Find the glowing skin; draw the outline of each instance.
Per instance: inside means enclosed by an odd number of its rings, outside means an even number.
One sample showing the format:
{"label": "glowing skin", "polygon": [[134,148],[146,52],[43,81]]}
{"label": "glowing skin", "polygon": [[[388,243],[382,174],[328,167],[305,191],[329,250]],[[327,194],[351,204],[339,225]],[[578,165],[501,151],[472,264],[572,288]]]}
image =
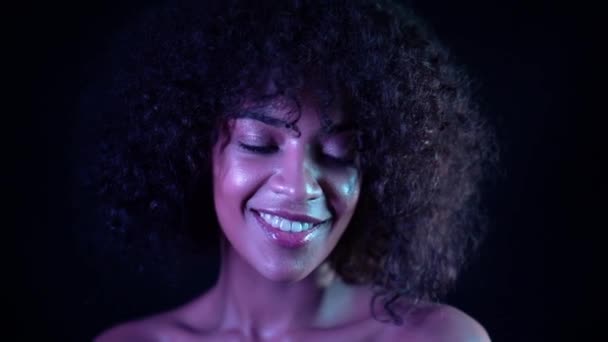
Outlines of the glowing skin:
{"label": "glowing skin", "polygon": [[[352,164],[333,160],[352,158],[348,131],[324,136],[315,104],[304,100],[296,127],[300,134],[289,128],[279,127],[250,118],[241,118],[229,123],[230,136],[222,136],[213,151],[214,189],[215,207],[220,225],[228,242],[224,250],[219,284],[226,292],[226,299],[240,328],[249,326],[251,330],[265,332],[287,330],[291,327],[311,325],[318,313],[323,290],[318,287],[313,273],[329,255],[346,229],[355,210],[360,191],[361,175]],[[279,216],[294,214],[310,216],[291,221],[317,220],[326,222],[311,231],[304,244],[298,247],[287,247],[277,242],[273,235],[263,228],[257,216],[260,211],[275,213]],[[289,116],[291,108],[278,104],[265,108],[264,114],[275,119],[285,120]],[[342,114],[335,109],[331,114],[335,123],[342,123]],[[260,147],[267,148],[262,153]]]}
{"label": "glowing skin", "polygon": [[[333,249],[345,230],[354,212],[358,200],[361,178],[358,171],[353,165],[336,162],[332,158],[351,158],[347,131],[324,137],[315,107],[305,102],[301,109],[301,116],[296,125],[301,135],[289,128],[273,126],[251,118],[240,118],[231,123],[231,135],[228,142],[222,141],[215,146],[213,153],[215,207],[220,225],[232,248],[252,267],[269,280],[281,282],[295,282],[303,279],[322,263]],[[306,215],[310,218],[281,220],[283,225],[293,222],[312,220],[326,221],[308,232],[306,242],[299,248],[285,248],[276,242],[276,236],[263,230],[257,217],[259,212],[273,213],[277,216],[289,219],[289,214]],[[289,109],[275,106],[266,110],[267,114],[275,118],[285,118]],[[276,235],[294,235],[277,230]],[[268,149],[260,153],[260,148]]]}
{"label": "glowing skin", "polygon": [[[449,306],[425,304],[413,310],[402,326],[381,323],[373,319],[370,311],[371,291],[370,287],[348,285],[332,275],[325,260],[347,228],[360,197],[361,173],[349,162],[336,162],[335,158],[351,158],[348,131],[324,136],[313,101],[304,100],[301,109],[301,117],[295,124],[301,135],[283,126],[273,126],[268,118],[283,119],[289,109],[276,105],[265,109],[266,123],[250,118],[236,119],[229,124],[229,134],[222,136],[213,149],[213,192],[218,220],[223,231],[220,276],[214,287],[198,298],[175,310],[117,326],[96,338],[96,342],[127,341],[335,341],[447,341],[454,342],[475,341],[488,342],[489,338],[483,327],[465,313]],[[317,220],[326,222],[307,233],[287,233],[271,226],[265,228],[256,214],[260,211],[280,213],[296,221]],[[342,123],[342,113],[334,108],[330,113],[335,123]],[[395,310],[402,313],[409,311],[409,303],[405,298]],[[300,228],[296,222],[290,222],[290,227]],[[275,218],[266,217],[272,223]]]}

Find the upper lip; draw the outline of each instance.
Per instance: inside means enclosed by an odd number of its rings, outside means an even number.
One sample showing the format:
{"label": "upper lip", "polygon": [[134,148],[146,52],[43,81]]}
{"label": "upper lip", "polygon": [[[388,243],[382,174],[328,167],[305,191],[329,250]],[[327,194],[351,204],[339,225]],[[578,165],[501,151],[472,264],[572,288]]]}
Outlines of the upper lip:
{"label": "upper lip", "polygon": [[317,224],[329,220],[328,218],[324,220],[313,217],[306,214],[296,213],[283,210],[271,209],[254,209],[261,213],[266,213],[272,215],[279,216],[287,219],[291,221],[307,222],[308,223]]}

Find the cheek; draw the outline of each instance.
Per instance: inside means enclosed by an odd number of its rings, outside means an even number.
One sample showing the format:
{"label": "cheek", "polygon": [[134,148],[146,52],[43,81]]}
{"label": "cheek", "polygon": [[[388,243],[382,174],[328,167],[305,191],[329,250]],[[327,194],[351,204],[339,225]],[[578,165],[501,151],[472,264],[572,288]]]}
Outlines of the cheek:
{"label": "cheek", "polygon": [[341,195],[352,200],[357,200],[359,195],[360,187],[360,179],[359,172],[353,170],[348,176],[346,180],[343,184],[340,190]]}
{"label": "cheek", "polygon": [[224,172],[221,173],[218,178],[218,185],[221,185],[222,192],[229,193],[239,193],[251,186],[251,182],[253,184],[256,173],[248,171],[251,169],[246,165],[238,163],[233,163],[223,168]]}
{"label": "cheek", "polygon": [[234,201],[244,201],[252,195],[262,182],[263,177],[266,173],[265,168],[265,164],[258,161],[239,158],[233,155],[227,150],[223,155],[214,160],[214,190],[217,201],[230,198]]}
{"label": "cheek", "polygon": [[339,175],[332,176],[330,180],[330,184],[334,184],[333,189],[334,198],[332,202],[335,210],[344,214],[349,214],[353,212],[358,202],[360,192],[361,182],[360,173],[354,169]]}
{"label": "cheek", "polygon": [[256,179],[257,174],[249,171],[251,165],[241,162],[230,157],[230,154],[225,152],[214,164],[214,178],[213,182],[214,196],[214,203],[218,219],[221,227],[224,232],[231,231],[240,227],[245,213],[248,199],[256,192],[256,184],[260,184]]}

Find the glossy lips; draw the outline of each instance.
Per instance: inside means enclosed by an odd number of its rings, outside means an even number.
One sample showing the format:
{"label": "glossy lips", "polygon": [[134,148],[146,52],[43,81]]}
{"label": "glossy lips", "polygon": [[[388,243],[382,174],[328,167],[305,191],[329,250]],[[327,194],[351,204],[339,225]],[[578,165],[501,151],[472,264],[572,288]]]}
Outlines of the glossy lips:
{"label": "glossy lips", "polygon": [[[304,222],[300,223],[286,220],[279,220],[277,216],[266,214],[268,213],[261,214],[257,211],[251,210],[256,220],[269,238],[281,246],[289,248],[298,248],[303,246],[317,235],[318,235],[320,228],[327,226],[330,220],[323,221],[315,224],[307,224]],[[264,219],[261,215],[265,215]]]}

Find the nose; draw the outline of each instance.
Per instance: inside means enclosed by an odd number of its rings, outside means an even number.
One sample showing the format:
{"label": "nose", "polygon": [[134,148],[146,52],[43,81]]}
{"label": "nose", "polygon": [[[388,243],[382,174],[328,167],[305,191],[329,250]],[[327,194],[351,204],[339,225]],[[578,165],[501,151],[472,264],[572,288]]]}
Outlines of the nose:
{"label": "nose", "polygon": [[322,197],[323,192],[320,183],[321,171],[313,158],[312,153],[310,148],[306,146],[300,146],[296,143],[287,149],[279,160],[278,172],[275,174],[273,188],[275,192],[285,196],[297,203],[304,203]]}

